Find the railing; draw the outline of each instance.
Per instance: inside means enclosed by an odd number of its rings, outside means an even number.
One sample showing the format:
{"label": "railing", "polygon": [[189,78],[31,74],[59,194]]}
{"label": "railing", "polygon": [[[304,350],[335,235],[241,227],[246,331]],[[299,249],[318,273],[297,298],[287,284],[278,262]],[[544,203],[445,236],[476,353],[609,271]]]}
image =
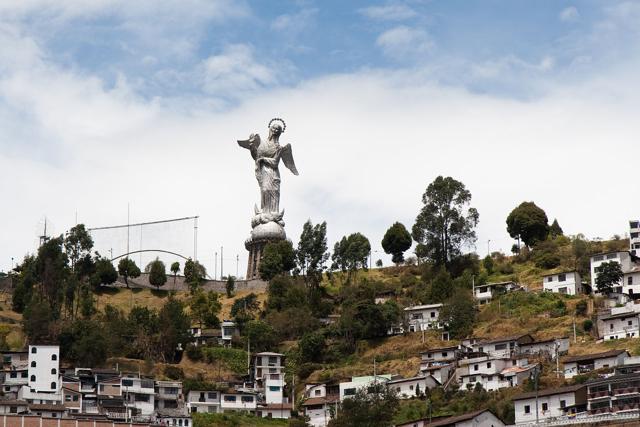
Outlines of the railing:
{"label": "railing", "polygon": [[637,387],[624,387],[626,388],[621,388],[613,389],[613,395],[628,394],[639,393],[640,389]]}
{"label": "railing", "polygon": [[594,415],[608,413],[612,412],[612,409],[609,407],[602,407],[600,408],[592,409],[588,411],[589,415]]}
{"label": "railing", "polygon": [[591,393],[588,394],[588,398],[591,399],[599,398],[604,397],[610,396],[611,392],[609,390],[605,390],[603,391],[598,391]]}

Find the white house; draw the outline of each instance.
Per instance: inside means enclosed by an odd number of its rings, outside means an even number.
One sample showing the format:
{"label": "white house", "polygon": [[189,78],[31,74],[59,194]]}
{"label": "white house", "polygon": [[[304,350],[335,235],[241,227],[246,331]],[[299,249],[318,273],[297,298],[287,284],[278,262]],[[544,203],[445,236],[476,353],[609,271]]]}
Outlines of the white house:
{"label": "white house", "polygon": [[[543,422],[548,419],[561,417],[569,415],[574,415],[579,412],[585,412],[587,405],[587,391],[584,384],[579,384],[553,389],[548,389],[525,393],[518,395],[513,398],[516,424],[526,424],[530,423]],[[537,415],[536,412],[536,401],[537,403]]]}
{"label": "white house", "polygon": [[587,373],[597,369],[610,368],[623,365],[624,364],[624,360],[630,356],[626,350],[612,350],[606,352],[567,357],[563,361],[563,371],[565,379],[570,379],[577,375]]}
{"label": "white house", "polygon": [[636,256],[640,256],[640,221],[636,220],[629,221],[630,227],[630,253]]}
{"label": "white house", "polygon": [[425,331],[431,329],[440,329],[444,326],[439,321],[440,312],[444,304],[435,304],[411,306],[404,309],[406,319],[410,332]]}
{"label": "white house", "polygon": [[425,418],[396,425],[396,427],[503,427],[506,425],[494,414],[488,410],[481,410],[457,416],[444,418],[435,418],[431,420],[429,418]]}
{"label": "white house", "polygon": [[236,392],[232,393],[221,393],[221,401],[220,407],[222,412],[230,412],[234,411],[239,412],[244,412],[255,413],[257,406],[257,397],[254,393],[242,392]]}
{"label": "white house", "polygon": [[471,347],[475,352],[485,353],[491,356],[504,358],[519,354],[521,345],[535,342],[532,336],[528,334],[524,334],[522,335],[518,335],[486,340],[479,340],[473,343]]}
{"label": "white house", "polygon": [[535,341],[528,343],[520,343],[518,346],[518,354],[523,355],[536,356],[544,356],[548,357],[552,360],[556,360],[556,357],[564,355],[568,353],[570,345],[570,339],[566,336],[561,338],[554,338],[546,340]]}
{"label": "white house", "polygon": [[191,390],[187,395],[187,401],[186,403],[189,413],[216,413],[220,412],[220,393],[215,390]]}
{"label": "white house", "polygon": [[458,362],[459,366],[456,370],[456,376],[463,390],[472,389],[479,383],[486,391],[491,391],[518,386],[529,376],[530,372],[536,365],[534,364],[529,364],[527,359],[505,358],[497,358],[489,356],[479,356],[466,359],[463,359]]}
{"label": "white house", "polygon": [[456,346],[449,346],[451,347],[434,348],[421,353],[421,357],[420,372],[431,376],[441,384],[445,384],[449,379],[455,370],[455,363],[461,352]]}
{"label": "white house", "polygon": [[504,293],[518,290],[522,290],[522,287],[518,284],[512,281],[508,281],[506,282],[488,283],[484,285],[476,286],[474,287],[473,292],[475,298],[480,305],[488,304],[494,297]]}
{"label": "white house", "polygon": [[221,338],[224,344],[229,345],[233,337],[239,335],[239,330],[235,322],[228,320],[223,320],[221,327]]}
{"label": "white house", "polygon": [[124,400],[125,407],[128,408],[130,415],[142,417],[149,417],[154,413],[155,407],[155,393],[154,380],[131,375],[121,378],[121,389]]}
{"label": "white house", "polygon": [[626,251],[619,251],[600,254],[592,256],[590,264],[591,272],[591,285],[594,292],[597,292],[596,279],[599,273],[601,265],[606,262],[616,262],[620,264],[623,274],[623,278],[614,288],[614,292],[630,295],[636,294],[640,294],[640,262],[636,256]]}
{"label": "white house", "polygon": [[[185,404],[182,389],[182,382],[178,381],[155,381],[155,390],[156,392],[154,402],[155,409],[173,409],[185,408]],[[172,415],[168,411],[167,415]]]}
{"label": "white house", "polygon": [[259,403],[256,410],[256,416],[264,418],[283,419],[287,419],[291,418],[292,404],[284,402],[274,404],[276,403]]}
{"label": "white house", "polygon": [[623,312],[599,317],[599,335],[605,340],[619,339],[624,338],[639,337],[640,335],[638,313],[633,311]]}
{"label": "white house", "polygon": [[341,382],[339,386],[339,393],[340,401],[355,395],[357,391],[364,388],[367,389],[375,384],[385,383],[390,380],[393,376],[386,374],[385,375],[369,376],[352,377],[352,380],[348,382]]}
{"label": "white house", "polygon": [[6,399],[8,400],[0,400],[0,415],[13,414],[20,414],[28,412],[28,405],[29,405],[26,401],[18,400],[12,400]]}
{"label": "white house", "polygon": [[567,272],[563,272],[552,274],[543,275],[543,290],[545,291],[570,295],[577,295],[583,293],[580,274],[576,271],[569,271]]}
{"label": "white house", "polygon": [[305,416],[309,418],[308,424],[314,427],[326,427],[333,416],[337,413],[339,401],[339,395],[328,395],[324,397],[314,397],[306,399],[302,405]]}
{"label": "white house", "polygon": [[59,346],[55,345],[29,345],[29,364],[28,371],[29,377],[28,386],[32,392],[43,393],[57,393],[59,390]]}
{"label": "white house", "polygon": [[421,375],[416,377],[395,379],[391,380],[386,383],[389,388],[396,391],[399,397],[404,399],[424,395],[426,390],[434,388],[441,384],[430,375]]}

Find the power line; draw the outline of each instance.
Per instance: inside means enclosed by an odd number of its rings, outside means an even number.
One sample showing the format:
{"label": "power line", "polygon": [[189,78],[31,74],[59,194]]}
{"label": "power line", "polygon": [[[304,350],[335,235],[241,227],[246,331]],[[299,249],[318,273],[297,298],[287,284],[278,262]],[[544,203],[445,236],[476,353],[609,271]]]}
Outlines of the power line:
{"label": "power line", "polygon": [[132,224],[128,224],[112,226],[89,228],[86,230],[91,231],[102,230],[122,228],[135,227],[139,226],[159,224],[164,223],[181,221],[194,219],[198,219],[200,216],[190,216],[192,217],[187,217],[171,219],[167,220],[162,220]]}

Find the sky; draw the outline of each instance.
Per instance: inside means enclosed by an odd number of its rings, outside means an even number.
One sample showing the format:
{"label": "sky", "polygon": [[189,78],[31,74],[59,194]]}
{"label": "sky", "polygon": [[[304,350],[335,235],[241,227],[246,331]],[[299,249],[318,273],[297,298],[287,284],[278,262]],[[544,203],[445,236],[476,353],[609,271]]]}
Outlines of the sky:
{"label": "sky", "polygon": [[[1,0],[0,13],[0,272],[36,249],[45,217],[53,234],[61,234],[78,222],[94,227],[127,223],[139,222],[198,215],[197,257],[212,273],[215,254],[224,246],[225,273],[245,272],[247,255],[244,245],[258,193],[251,157],[234,142],[256,132],[266,137],[269,119],[282,116],[288,126],[280,141],[292,144],[299,177],[282,168],[282,198],[288,237],[296,244],[304,221],[327,222],[329,247],[346,234],[361,232],[372,241],[373,258],[391,262],[379,244],[386,229],[397,220],[411,228],[420,209],[422,192],[438,175],[451,176],[465,183],[480,214],[476,243],[465,250],[509,252],[513,241],[506,231],[505,217],[522,201],[534,201],[570,235],[581,233],[593,239],[626,234],[629,219],[640,217],[637,165],[640,155],[640,1],[402,0],[377,1],[299,0]],[[143,231],[142,249],[151,245],[193,256],[193,224],[185,223]],[[123,233],[102,238],[99,250],[122,246]]]}

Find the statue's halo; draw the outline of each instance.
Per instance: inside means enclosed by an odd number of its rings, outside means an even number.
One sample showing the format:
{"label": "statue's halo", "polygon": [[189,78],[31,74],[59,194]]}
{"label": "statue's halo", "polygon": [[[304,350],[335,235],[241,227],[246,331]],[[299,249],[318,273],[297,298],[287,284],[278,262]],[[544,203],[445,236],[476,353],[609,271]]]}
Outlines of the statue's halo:
{"label": "statue's halo", "polygon": [[273,122],[276,121],[280,122],[282,125],[282,133],[284,133],[286,129],[286,125],[285,121],[281,118],[276,117],[276,118],[271,119],[268,125],[269,129],[270,128]]}

